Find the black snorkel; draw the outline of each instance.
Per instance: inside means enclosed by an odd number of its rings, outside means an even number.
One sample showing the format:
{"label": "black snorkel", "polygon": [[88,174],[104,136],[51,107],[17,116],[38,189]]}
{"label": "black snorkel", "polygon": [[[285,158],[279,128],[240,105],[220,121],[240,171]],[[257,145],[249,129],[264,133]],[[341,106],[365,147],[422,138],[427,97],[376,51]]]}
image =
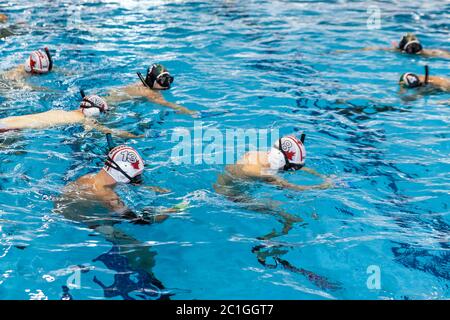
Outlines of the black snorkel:
{"label": "black snorkel", "polygon": [[46,46],[44,49],[44,50],[49,60],[49,73],[52,70],[53,66],[53,61],[49,50]]}
{"label": "black snorkel", "polygon": [[425,76],[424,85],[428,85],[429,81],[429,66],[427,65],[425,65]]}
{"label": "black snorkel", "polygon": [[118,171],[124,175],[130,182],[131,184],[135,185],[142,184],[143,180],[142,179],[142,174],[139,175],[135,177],[131,177],[123,170],[120,167],[110,156],[109,158],[109,152],[116,147],[116,146],[113,141],[111,133],[107,133],[106,135],[107,143],[107,158],[105,164],[107,166]]}
{"label": "black snorkel", "polygon": [[107,152],[109,153],[115,146],[114,142],[113,141],[111,133],[107,133],[106,135],[107,143],[107,148],[108,146]]}
{"label": "black snorkel", "polygon": [[147,80],[149,76],[148,77],[149,71],[149,67],[147,70],[147,75],[145,79],[143,77],[141,73],[139,72],[137,72],[137,74],[139,78],[143,84],[145,86],[150,89],[152,89],[153,85],[153,82],[151,82],[151,85],[146,82],[146,80]]}

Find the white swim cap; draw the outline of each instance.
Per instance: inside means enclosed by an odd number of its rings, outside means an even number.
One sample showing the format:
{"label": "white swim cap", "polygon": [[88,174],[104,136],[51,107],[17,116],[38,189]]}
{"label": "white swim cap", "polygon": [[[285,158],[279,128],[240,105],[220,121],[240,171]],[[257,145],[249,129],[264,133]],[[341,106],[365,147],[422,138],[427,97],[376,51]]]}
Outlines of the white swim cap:
{"label": "white swim cap", "polygon": [[96,95],[87,95],[89,96],[84,96],[82,102],[80,103],[80,107],[84,115],[88,117],[96,117],[100,115],[101,113],[105,113],[109,108],[105,100],[102,98]]}
{"label": "white swim cap", "polygon": [[279,169],[287,170],[292,169],[297,170],[304,166],[306,158],[306,150],[304,145],[302,141],[304,141],[304,136],[303,134],[300,140],[293,136],[287,136],[282,138],[277,141],[269,152],[268,157],[269,164],[271,169],[276,170],[281,170]]}
{"label": "white swim cap", "polygon": [[109,152],[108,157],[103,168],[117,183],[140,183],[140,177],[144,170],[144,161],[136,150],[130,147],[123,145],[121,145],[114,148]]}
{"label": "white swim cap", "polygon": [[52,60],[48,49],[46,47],[44,52],[40,50],[33,51],[28,58],[25,63],[25,71],[29,73],[31,73],[42,74],[47,73],[52,70]]}

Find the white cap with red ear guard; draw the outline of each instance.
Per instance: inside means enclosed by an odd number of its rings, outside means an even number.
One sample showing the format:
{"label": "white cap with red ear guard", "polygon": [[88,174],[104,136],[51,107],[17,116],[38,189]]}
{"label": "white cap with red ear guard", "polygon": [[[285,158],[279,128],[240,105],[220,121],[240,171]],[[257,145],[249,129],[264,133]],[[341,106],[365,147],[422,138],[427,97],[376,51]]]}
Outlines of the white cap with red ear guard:
{"label": "white cap with red ear guard", "polygon": [[97,95],[88,95],[83,97],[83,99],[80,104],[80,108],[85,116],[90,117],[96,117],[103,113],[108,112],[109,108],[106,101],[102,98]]}
{"label": "white cap with red ear guard", "polygon": [[269,164],[272,170],[281,170],[298,169],[304,166],[306,158],[306,150],[304,145],[302,141],[293,136],[287,136],[282,138],[277,141],[269,152],[268,157]]}
{"label": "white cap with red ear guard", "polygon": [[117,183],[140,183],[140,177],[144,170],[144,161],[136,150],[130,147],[124,145],[120,145],[112,149],[108,154],[107,159],[103,168]]}
{"label": "white cap with red ear guard", "polygon": [[41,74],[48,73],[52,68],[52,61],[48,49],[44,50],[46,51],[39,50],[33,51],[28,58],[25,63],[25,71],[29,73]]}

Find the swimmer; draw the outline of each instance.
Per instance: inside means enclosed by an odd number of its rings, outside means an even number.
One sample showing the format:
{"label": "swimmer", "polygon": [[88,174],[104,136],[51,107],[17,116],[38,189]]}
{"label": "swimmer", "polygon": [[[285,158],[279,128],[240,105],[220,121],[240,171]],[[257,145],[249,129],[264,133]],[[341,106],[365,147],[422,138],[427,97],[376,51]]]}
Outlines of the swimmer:
{"label": "swimmer", "polygon": [[[124,220],[128,220],[136,224],[150,224],[162,222],[168,218],[170,213],[180,212],[185,209],[185,204],[181,204],[172,208],[154,209],[145,209],[140,213],[135,212],[126,206],[119,196],[114,190],[119,184],[130,184],[143,187],[143,181],[142,176],[144,169],[144,161],[138,152],[131,147],[125,145],[121,145],[116,147],[110,147],[104,166],[100,171],[94,174],[88,174],[69,184],[65,187],[63,197],[58,201],[57,208],[64,208],[65,204],[72,203],[75,199],[75,204],[81,206],[81,204],[97,204],[105,208],[109,213],[104,218],[99,220],[98,212],[93,212],[91,217],[86,211],[82,215],[73,216],[76,211],[71,210],[62,213],[72,220],[85,222],[90,228],[96,229],[101,226],[100,233],[104,233],[106,226],[111,226]],[[110,139],[108,139],[109,145],[111,145]],[[159,188],[150,187],[154,190]]]}
{"label": "swimmer", "polygon": [[1,74],[0,76],[2,81],[7,83],[9,86],[18,87],[26,89],[32,89],[37,88],[30,85],[25,82],[28,77],[34,75],[41,75],[46,74],[52,71],[53,67],[53,61],[52,57],[48,48],[44,48],[44,50],[37,50],[32,52],[23,65],[20,65]]}
{"label": "swimmer", "polygon": [[[359,50],[366,51],[373,51],[380,50],[396,52],[413,55],[420,55],[424,57],[429,57],[450,58],[450,52],[445,50],[439,49],[424,49],[418,38],[412,33],[408,33],[403,36],[399,43],[395,42],[392,43],[392,47],[368,47]],[[336,52],[342,52],[351,51],[353,50],[339,50]]]}
{"label": "swimmer", "polygon": [[88,130],[95,129],[104,133],[113,133],[121,137],[128,138],[137,138],[141,137],[125,131],[113,129],[109,129],[99,124],[94,118],[106,113],[109,108],[104,99],[96,95],[91,95],[85,96],[83,91],[81,91],[82,99],[78,110],[67,111],[55,109],[41,113],[7,117],[7,118],[0,119],[0,133],[2,132],[29,129],[43,129],[57,126],[79,124],[84,125],[85,129]]}
{"label": "swimmer", "polygon": [[185,107],[169,102],[162,96],[161,91],[170,89],[173,82],[174,78],[164,66],[160,64],[154,64],[148,68],[145,79],[139,71],[137,74],[140,81],[124,87],[111,90],[110,95],[106,98],[109,103],[115,103],[132,99],[137,97],[141,98],[144,97],[150,101],[170,108],[180,113],[184,114],[195,115],[195,111],[190,110]]}
{"label": "swimmer", "polygon": [[[261,181],[279,187],[293,190],[302,191],[314,189],[325,189],[333,187],[330,179],[305,166],[306,152],[304,144],[305,135],[303,134],[299,140],[293,136],[287,136],[279,139],[271,149],[270,151],[255,151],[246,153],[236,164],[227,166],[225,173],[219,176],[217,181],[214,185],[215,192],[226,196],[232,201],[243,204],[250,210],[259,212],[268,213],[276,216],[283,225],[283,229],[281,234],[286,234],[292,227],[293,223],[302,221],[302,219],[294,216],[285,212],[272,203],[264,203],[259,200],[252,199],[243,192],[242,187],[244,186],[243,182]],[[281,171],[299,171],[299,169],[324,180],[322,183],[314,185],[299,185],[291,183],[276,174]],[[281,235],[274,231],[273,232],[260,239],[268,239]]]}
{"label": "swimmer", "polygon": [[421,90],[422,91],[433,91],[450,92],[450,80],[442,77],[432,76],[429,75],[429,67],[425,65],[425,75],[418,75],[411,73],[406,73],[402,74],[399,81],[399,85],[403,88],[408,89],[412,88]]}
{"label": "swimmer", "polygon": [[[85,175],[67,185],[63,191],[63,195],[56,199],[55,203],[54,212],[62,215],[67,219],[77,222],[82,223],[90,229],[95,231],[113,244],[114,256],[118,259],[126,258],[119,271],[123,275],[114,279],[126,281],[131,274],[136,274],[141,281],[137,284],[141,290],[152,289],[152,295],[162,295],[157,299],[168,299],[171,294],[166,291],[164,285],[157,279],[152,271],[155,265],[155,252],[150,250],[149,244],[140,241],[119,229],[115,225],[122,222],[129,221],[134,224],[147,225],[164,222],[172,213],[180,212],[186,209],[187,204],[182,203],[170,208],[147,208],[138,213],[127,207],[115,191],[117,185],[132,184],[143,188],[142,177],[145,163],[140,154],[133,148],[123,145],[113,147],[111,137],[107,134],[110,149],[103,167],[99,172]],[[93,279],[104,288],[106,294],[107,288],[100,281]],[[104,261],[109,269],[108,261]],[[134,272],[123,272],[129,270]]]}

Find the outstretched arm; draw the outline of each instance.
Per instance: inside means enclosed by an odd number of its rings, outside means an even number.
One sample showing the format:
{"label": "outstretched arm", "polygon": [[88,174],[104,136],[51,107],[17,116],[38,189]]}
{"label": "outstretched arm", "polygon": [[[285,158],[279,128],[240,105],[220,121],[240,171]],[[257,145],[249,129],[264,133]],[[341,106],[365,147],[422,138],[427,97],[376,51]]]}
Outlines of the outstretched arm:
{"label": "outstretched arm", "polygon": [[148,94],[147,97],[149,100],[153,102],[170,108],[179,112],[179,113],[186,114],[193,116],[197,114],[197,112],[190,110],[186,107],[169,102],[166,100],[164,98],[161,94],[153,95]]}
{"label": "outstretched arm", "polygon": [[437,49],[425,49],[420,53],[424,56],[429,57],[434,57],[445,58],[450,59],[450,52],[445,50]]}
{"label": "outstretched arm", "polygon": [[321,184],[311,185],[299,185],[291,183],[284,179],[278,176],[272,175],[265,178],[268,183],[284,188],[300,191],[303,191],[315,189],[327,189],[332,187],[331,179],[320,174],[311,169],[307,168],[302,169],[309,173],[316,176],[320,177],[325,180]]}
{"label": "outstretched arm", "polygon": [[113,134],[120,137],[127,138],[141,138],[145,136],[143,135],[136,135],[132,133],[126,131],[115,129],[110,129],[106,127],[91,119],[87,119],[84,124],[86,130],[90,130],[94,129],[106,134],[108,133]]}

